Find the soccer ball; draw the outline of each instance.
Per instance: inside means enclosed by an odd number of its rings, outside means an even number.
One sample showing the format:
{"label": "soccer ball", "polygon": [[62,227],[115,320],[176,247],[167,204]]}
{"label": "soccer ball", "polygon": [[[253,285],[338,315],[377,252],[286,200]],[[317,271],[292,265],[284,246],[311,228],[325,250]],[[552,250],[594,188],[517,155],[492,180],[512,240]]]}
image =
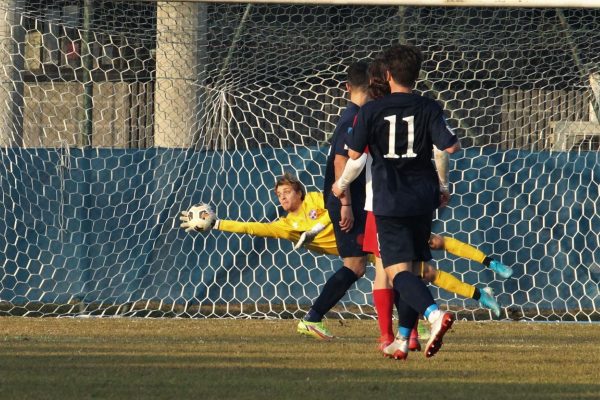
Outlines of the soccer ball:
{"label": "soccer ball", "polygon": [[198,204],[194,205],[188,210],[187,214],[189,221],[194,224],[197,231],[205,231],[209,230],[214,227],[217,218],[215,214],[210,205],[203,203]]}

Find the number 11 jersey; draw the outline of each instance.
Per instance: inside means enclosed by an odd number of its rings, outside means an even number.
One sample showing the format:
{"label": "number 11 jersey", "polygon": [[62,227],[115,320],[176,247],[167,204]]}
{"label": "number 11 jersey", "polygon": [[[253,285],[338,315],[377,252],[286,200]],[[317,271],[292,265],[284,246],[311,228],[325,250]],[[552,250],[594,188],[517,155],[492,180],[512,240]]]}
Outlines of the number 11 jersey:
{"label": "number 11 jersey", "polygon": [[373,211],[375,215],[404,217],[430,213],[439,206],[439,181],[432,161],[433,145],[442,151],[457,142],[457,137],[446,122],[442,108],[436,101],[414,93],[394,93],[369,102],[360,109],[350,137],[347,139],[350,149],[362,153],[367,145],[373,160],[371,168],[373,197]]}

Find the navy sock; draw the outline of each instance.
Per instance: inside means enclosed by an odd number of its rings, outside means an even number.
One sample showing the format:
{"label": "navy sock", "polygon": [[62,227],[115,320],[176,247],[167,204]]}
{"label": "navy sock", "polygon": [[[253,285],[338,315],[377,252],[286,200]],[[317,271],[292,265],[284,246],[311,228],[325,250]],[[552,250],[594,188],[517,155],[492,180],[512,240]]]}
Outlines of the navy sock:
{"label": "navy sock", "polygon": [[429,290],[424,282],[415,275],[407,271],[403,271],[395,275],[393,282],[393,286],[395,291],[399,294],[403,301],[420,314],[425,314],[425,311],[432,305],[436,304]]}
{"label": "navy sock", "polygon": [[396,295],[395,298],[395,304],[398,312],[399,328],[398,332],[400,336],[406,338],[410,337],[410,333],[415,325],[419,317],[419,313],[406,303],[400,296]]}
{"label": "navy sock", "polygon": [[322,320],[323,316],[323,315],[311,308],[306,315],[305,314],[304,320],[311,322],[319,322]]}
{"label": "navy sock", "polygon": [[[350,269],[344,266],[335,272],[327,281],[323,288],[321,293],[314,303],[311,309],[316,314],[320,314],[321,318],[332,308],[337,304],[340,299],[344,296],[349,289],[358,279],[357,275]],[[308,321],[317,322],[321,320],[313,321],[307,318],[308,316],[304,318]]]}

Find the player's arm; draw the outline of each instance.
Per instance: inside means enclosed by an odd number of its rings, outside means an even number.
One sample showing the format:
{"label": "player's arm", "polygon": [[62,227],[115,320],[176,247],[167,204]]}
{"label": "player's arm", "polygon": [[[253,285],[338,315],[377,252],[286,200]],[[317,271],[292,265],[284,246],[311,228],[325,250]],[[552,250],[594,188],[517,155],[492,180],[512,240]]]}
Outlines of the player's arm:
{"label": "player's arm", "polygon": [[181,212],[180,217],[181,222],[180,227],[187,232],[195,231],[204,232],[214,229],[233,233],[248,234],[255,236],[263,237],[282,238],[291,240],[297,239],[298,235],[294,237],[290,234],[291,230],[289,226],[285,221],[279,220],[269,223],[237,221],[218,219],[215,213],[208,205],[203,204],[200,206],[193,206],[196,208],[206,207],[204,211],[200,210],[201,215],[195,216],[193,212],[189,211]]}
{"label": "player's arm", "polygon": [[436,147],[447,154],[453,154],[461,150],[460,142],[453,129],[449,126],[440,106],[436,103],[433,110],[431,112],[435,115],[430,124],[430,130],[432,133],[433,142]]}
{"label": "player's arm", "polygon": [[429,128],[431,133],[434,145],[434,158],[440,184],[440,207],[446,206],[450,200],[449,183],[449,155],[457,152],[461,149],[460,142],[453,130],[448,124],[444,116],[442,108],[436,103],[432,105],[431,112],[434,116]]}
{"label": "player's arm", "polygon": [[[340,176],[334,184],[332,188],[332,191],[336,197],[343,197],[345,191],[352,182],[359,176],[363,169],[366,164],[367,158],[367,154],[365,153],[360,154],[357,151],[349,150],[350,159],[348,159]],[[351,155],[351,151],[354,155],[359,154],[358,157],[354,159]]]}
{"label": "player's arm", "polygon": [[440,150],[434,146],[434,157],[436,168],[437,173],[441,188],[445,188],[447,190],[449,186],[449,153]]}
{"label": "player's arm", "polygon": [[444,207],[448,204],[450,199],[449,184],[449,153],[440,150],[434,145],[434,158],[439,181],[440,185],[440,207]]}
{"label": "player's arm", "polygon": [[[334,160],[334,168],[335,180],[337,181],[343,173],[348,160],[348,159],[349,158],[339,154],[336,154]],[[347,197],[350,198],[350,190],[348,185],[344,190]],[[342,202],[343,206],[344,202]]]}
{"label": "player's arm", "polygon": [[355,160],[359,159],[363,154],[368,145],[368,141],[367,116],[370,111],[370,104],[368,103],[360,109],[356,117],[352,131],[352,133],[348,139],[347,143],[348,145],[348,155],[350,159]]}
{"label": "player's arm", "polygon": [[443,136],[437,138],[439,139],[434,141],[435,147],[441,150],[442,153],[453,154],[461,150],[460,142],[457,136],[453,132],[450,128],[447,128],[447,133]]}
{"label": "player's arm", "polygon": [[359,152],[351,149],[348,150],[348,155],[350,159],[355,160],[356,160],[362,157],[364,154],[363,152]]}
{"label": "player's arm", "polygon": [[461,150],[461,145],[457,138],[457,142],[456,142],[449,147],[445,148],[444,151],[445,152],[449,154],[452,154],[457,152]]}
{"label": "player's arm", "polygon": [[343,191],[351,182],[357,178],[366,163],[366,156],[364,153],[368,143],[368,133],[366,121],[366,110],[370,107],[368,103],[361,108],[356,117],[351,136],[348,141],[348,153],[349,159],[340,178],[333,186],[332,191],[339,198],[344,195]]}
{"label": "player's arm", "polygon": [[247,222],[228,220],[217,220],[215,224],[214,229],[227,232],[253,235],[251,236],[276,238],[292,240],[292,235],[290,235],[290,230],[285,222],[281,220],[267,223],[255,222]]}
{"label": "player's arm", "polygon": [[330,219],[328,224],[327,221],[319,221],[314,224],[310,229],[304,232],[300,235],[298,240],[294,246],[294,250],[296,250],[303,246],[304,246],[310,243],[325,229],[327,225],[331,223]]}
{"label": "player's arm", "polygon": [[[342,231],[349,231],[352,229],[354,222],[354,218],[351,201],[352,201],[351,193],[349,185],[347,186],[344,191],[343,199],[339,200],[341,201],[340,219],[339,224]],[[343,155],[336,154],[334,161],[334,172],[336,181],[341,176],[344,170],[346,164],[349,158]]]}

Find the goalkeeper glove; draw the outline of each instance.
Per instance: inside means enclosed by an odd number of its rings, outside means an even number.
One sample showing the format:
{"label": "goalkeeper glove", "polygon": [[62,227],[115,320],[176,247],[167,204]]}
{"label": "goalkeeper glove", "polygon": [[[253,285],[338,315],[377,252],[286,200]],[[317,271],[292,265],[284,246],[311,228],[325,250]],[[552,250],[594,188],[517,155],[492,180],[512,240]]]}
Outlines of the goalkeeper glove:
{"label": "goalkeeper glove", "polygon": [[322,223],[317,223],[309,230],[302,233],[298,241],[294,246],[294,250],[297,250],[302,246],[311,242],[319,233],[325,229],[325,225],[321,224]]}

